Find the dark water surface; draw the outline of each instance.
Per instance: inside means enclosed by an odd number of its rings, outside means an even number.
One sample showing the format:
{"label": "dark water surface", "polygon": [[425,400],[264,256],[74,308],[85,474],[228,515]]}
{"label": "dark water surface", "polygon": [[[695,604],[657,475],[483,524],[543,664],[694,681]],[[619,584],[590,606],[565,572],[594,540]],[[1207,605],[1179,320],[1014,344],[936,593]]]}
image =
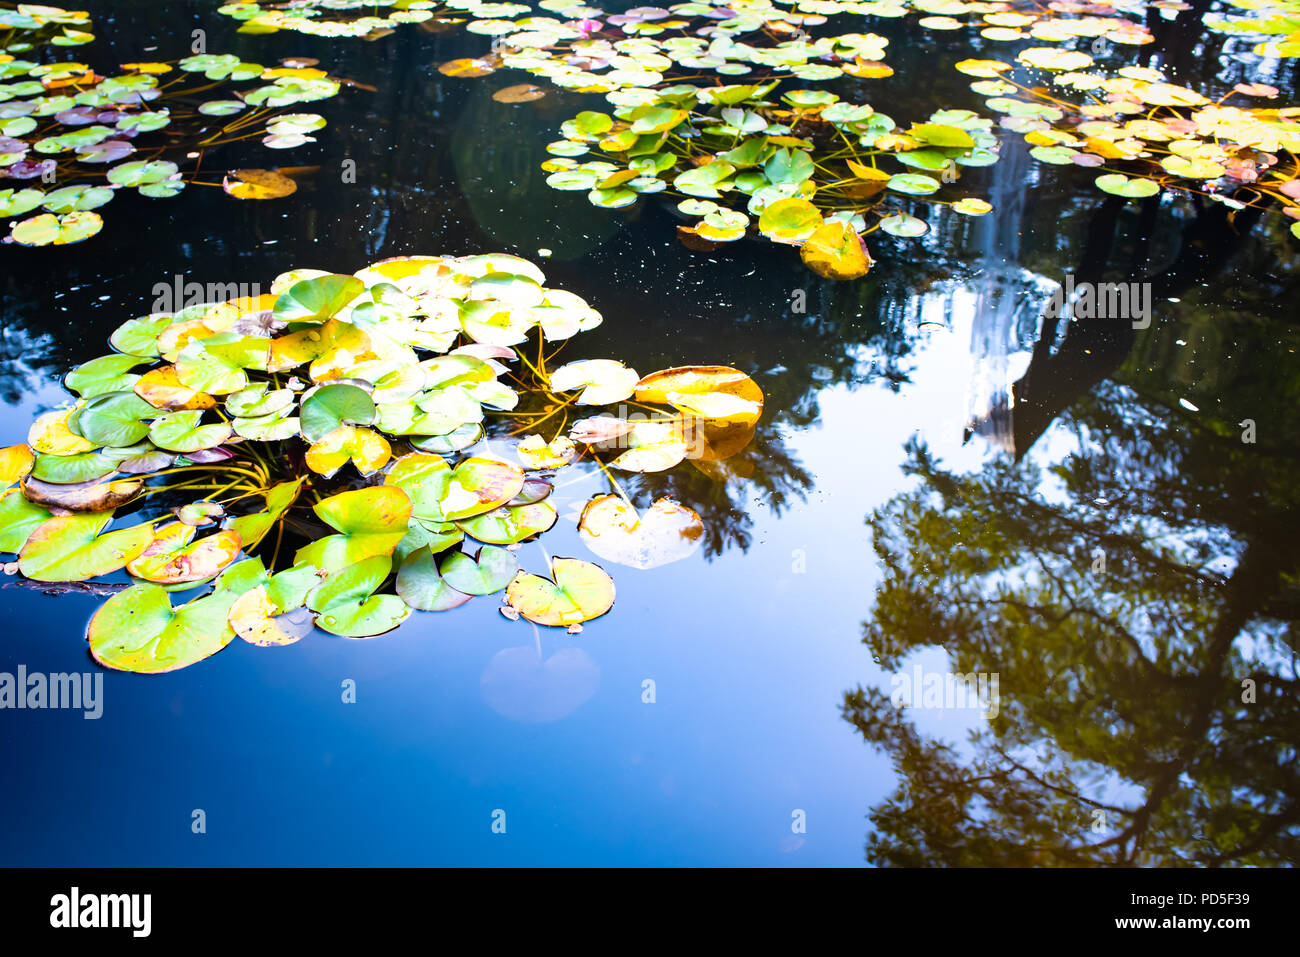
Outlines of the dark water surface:
{"label": "dark water surface", "polygon": [[[669,493],[704,516],[707,541],[691,558],[646,572],[612,565],[618,603],[579,636],[504,620],[488,598],[447,614],[417,614],[396,632],[364,642],[316,634],[288,648],[258,649],[239,641],[195,667],[159,677],[105,672],[103,718],[58,711],[0,711],[0,864],[856,864],[871,863],[1294,862],[1300,855],[1300,717],[1294,660],[1300,581],[1296,518],[1300,401],[1298,251],[1280,218],[1167,199],[1128,204],[1092,189],[1087,171],[1037,165],[1008,134],[1000,163],[970,176],[998,210],[982,220],[934,213],[921,240],[873,239],[874,270],[861,281],[835,284],[807,273],[789,249],[749,240],[703,255],[677,244],[670,202],[608,212],[546,186],[539,164],[561,121],[601,101],[558,91],[530,104],[502,105],[490,93],[527,77],[444,78],[435,64],[485,50],[487,38],[404,29],[377,42],[239,36],[211,1],[88,3],[100,40],[73,55],[101,65],[187,55],[193,28],[208,30],[208,49],[266,63],[297,54],[377,88],[307,106],[330,119],[315,144],[272,156],[253,141],[210,157],[205,166],[321,165],[291,199],[253,204],[196,186],[172,201],[117,198],[98,238],[65,250],[0,249],[0,445],[23,441],[31,418],[63,401],[62,372],[105,351],[111,329],[148,309],[155,282],[259,282],[296,266],[349,272],[389,255],[509,251],[540,262],[551,285],[576,291],[606,316],[600,329],[576,338],[565,357],[616,356],[643,373],[684,363],[728,363],[751,373],[768,397],[756,438],[720,481],[689,466],[624,482],[640,506]],[[851,27],[888,35],[895,77],[846,86],[903,121],[943,107],[982,108],[952,61],[1013,52],[963,32],[918,34],[895,21]],[[1,589],[0,671],[91,671],[83,627],[101,598]],[[1204,4],[1172,20],[1157,14],[1158,42],[1118,61],[1166,64],[1175,79],[1215,98],[1240,80],[1271,82],[1292,97],[1296,71],[1195,26]],[[1151,282],[1153,322],[1046,318],[1043,305],[1068,273],[1080,281]],[[895,711],[889,693],[913,669],[998,675],[998,715],[958,708]],[[598,474],[575,472],[555,493],[562,521],[542,540],[546,553],[591,558],[574,528],[583,501],[605,490]],[[527,567],[542,566],[541,544],[519,552]],[[193,810],[206,812],[207,834],[191,833]],[[343,160],[356,160],[356,184],[341,182]],[[344,680],[356,681],[357,703],[341,702]]]}

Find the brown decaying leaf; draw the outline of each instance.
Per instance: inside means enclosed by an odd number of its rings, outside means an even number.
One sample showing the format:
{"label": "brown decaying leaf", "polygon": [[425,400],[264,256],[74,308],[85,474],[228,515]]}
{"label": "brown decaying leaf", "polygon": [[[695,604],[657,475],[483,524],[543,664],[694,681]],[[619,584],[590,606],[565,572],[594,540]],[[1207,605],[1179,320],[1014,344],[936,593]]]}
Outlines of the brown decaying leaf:
{"label": "brown decaying leaf", "polygon": [[134,499],[139,493],[143,485],[141,480],[134,479],[110,481],[99,480],[74,484],[52,484],[29,477],[22,482],[23,495],[33,504],[75,512],[95,512],[110,511]]}

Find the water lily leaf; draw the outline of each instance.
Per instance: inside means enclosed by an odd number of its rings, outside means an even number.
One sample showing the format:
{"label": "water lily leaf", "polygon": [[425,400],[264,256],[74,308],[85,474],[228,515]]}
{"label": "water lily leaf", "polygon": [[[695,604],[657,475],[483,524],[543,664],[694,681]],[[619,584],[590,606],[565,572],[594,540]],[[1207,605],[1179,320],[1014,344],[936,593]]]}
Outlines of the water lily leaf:
{"label": "water lily leaf", "polygon": [[1193,157],[1172,155],[1164,157],[1161,161],[1161,165],[1167,172],[1178,176],[1195,179],[1215,179],[1224,175],[1225,171],[1224,167],[1217,163]]}
{"label": "water lily leaf", "polygon": [[141,491],[143,482],[133,479],[108,482],[88,481],[77,483],[58,483],[48,482],[29,476],[22,484],[22,492],[32,503],[70,512],[108,512],[133,500]]}
{"label": "water lily leaf", "polygon": [[995,78],[1001,73],[1012,69],[1011,65],[1004,62],[992,60],[967,59],[957,62],[954,66],[958,71],[968,75],[985,78]]}
{"label": "water lily leaf", "polygon": [[892,235],[909,238],[922,235],[928,231],[929,227],[923,220],[903,213],[899,213],[883,218],[880,223],[881,229]]}
{"label": "water lily leaf", "polygon": [[81,513],[49,519],[34,530],[19,553],[19,570],[26,577],[40,581],[82,581],[118,570],[142,551],[152,539],[152,528],[147,525],[139,525],[100,535],[113,517],[107,513]]}
{"label": "water lily leaf", "polygon": [[427,546],[434,553],[441,552],[461,542],[464,538],[464,534],[455,524],[426,522],[413,517],[409,522],[406,534],[394,551],[395,558],[400,561],[416,549]]}
{"label": "water lily leaf", "polygon": [[810,153],[805,150],[781,147],[763,164],[763,171],[769,182],[775,185],[803,183],[814,175],[815,167]]}
{"label": "water lily leaf", "polygon": [[458,591],[447,584],[439,572],[432,553],[428,547],[421,547],[410,553],[403,561],[398,574],[396,588],[398,595],[412,608],[423,611],[442,611],[457,607],[469,601],[473,596]]}
{"label": "water lily leaf", "polygon": [[338,274],[325,274],[300,280],[283,291],[276,300],[273,312],[276,320],[284,322],[307,322],[319,324],[337,315],[365,291],[365,283],[356,277]]}
{"label": "water lily leaf", "polygon": [[550,562],[553,581],[532,574],[520,573],[507,587],[506,602],[529,621],[546,626],[572,626],[604,615],[612,606],[616,595],[613,580],[597,565],[576,559],[557,557]]}
{"label": "water lily leaf", "polygon": [[227,527],[236,532],[247,549],[251,549],[259,543],[297,499],[306,478],[302,477],[277,484],[267,491],[264,510],[236,517],[228,520]]}
{"label": "water lily leaf", "polygon": [[343,637],[358,638],[371,637],[392,630],[409,616],[411,609],[403,599],[395,595],[377,595],[373,594],[388,577],[393,563],[388,554],[365,558],[335,572],[309,593],[306,600],[307,606],[318,614],[316,625],[323,630]]}
{"label": "water lily leaf", "polygon": [[47,509],[28,501],[19,489],[12,488],[0,493],[0,551],[13,553],[19,551],[35,529],[53,516]]}
{"label": "water lily leaf", "polygon": [[265,370],[268,362],[268,341],[262,338],[243,336],[231,331],[188,342],[180,352],[175,364],[178,379],[184,386],[213,395],[223,395],[243,390],[248,386],[247,369]]}
{"label": "water lily leaf", "polygon": [[532,102],[545,96],[547,91],[537,86],[525,83],[508,86],[497,90],[492,95],[492,99],[497,102],[509,104]]}
{"label": "water lily leaf", "polygon": [[155,532],[153,540],[140,555],[127,563],[127,571],[135,577],[159,584],[174,584],[205,581],[212,578],[236,560],[242,547],[240,537],[234,530],[225,530],[194,540],[195,527],[182,522],[176,522],[161,527]]}
{"label": "water lily leaf", "polygon": [[440,73],[447,76],[462,78],[475,78],[485,76],[495,72],[497,68],[489,60],[472,58],[461,58],[442,63],[437,68]]}
{"label": "water lily leaf", "polygon": [[282,198],[297,191],[297,183],[291,178],[281,173],[265,169],[240,169],[231,171],[224,176],[222,183],[223,190],[234,198],[248,200],[264,200]]}
{"label": "water lily leaf", "polygon": [[447,492],[452,470],[441,457],[433,454],[411,453],[397,459],[385,479],[385,484],[397,487],[406,493],[412,505],[412,514],[419,519],[438,522],[446,521],[441,510],[441,502]]}
{"label": "water lily leaf", "polygon": [[69,422],[83,437],[95,446],[122,447],[133,445],[145,437],[149,431],[148,421],[158,416],[158,410],[133,392],[114,392],[98,396],[88,402]]}
{"label": "water lily leaf", "polygon": [[558,512],[548,503],[541,501],[518,505],[505,505],[481,515],[457,522],[458,527],[466,534],[482,542],[499,545],[514,544],[549,530],[558,519]]}
{"label": "water lily leaf", "polygon": [[88,451],[96,447],[94,443],[71,431],[67,426],[68,411],[57,410],[44,413],[34,420],[28,434],[28,443],[35,451],[55,455],[70,455]]}
{"label": "water lily leaf", "polygon": [[179,168],[175,163],[159,160],[130,162],[118,165],[109,170],[106,177],[109,182],[122,187],[137,187],[160,183],[179,173]]}
{"label": "water lily leaf", "polygon": [[388,442],[382,435],[367,428],[350,425],[340,425],[323,436],[309,447],[306,454],[306,463],[313,472],[329,477],[350,460],[362,475],[371,474],[386,465],[391,457],[391,448]]}
{"label": "water lily leaf", "polygon": [[31,211],[43,203],[45,195],[40,189],[5,189],[0,191],[0,217],[12,217]]}
{"label": "water lily leaf", "polygon": [[15,223],[11,229],[10,238],[17,244],[26,246],[67,245],[83,241],[101,231],[103,223],[99,214],[91,211],[75,211],[62,216],[47,213]]}
{"label": "water lily leaf", "polygon": [[762,391],[752,378],[740,370],[724,366],[681,366],[659,371],[646,376],[636,384],[635,398],[638,402],[667,404],[682,411],[712,419],[753,423],[761,415],[764,399]]}
{"label": "water lily leaf", "polygon": [[1085,53],[1048,47],[1029,48],[1018,54],[1017,59],[1029,65],[1052,71],[1068,71],[1085,69],[1093,63],[1093,58]]}
{"label": "water lily leaf", "polygon": [[56,214],[63,214],[81,210],[91,210],[104,205],[114,198],[114,190],[104,187],[82,185],[66,187],[52,191],[45,196],[43,203],[44,208]]}
{"label": "water lily leaf", "polygon": [[199,424],[204,412],[200,410],[187,410],[169,413],[155,420],[149,430],[149,439],[160,448],[179,453],[186,454],[220,445],[232,436],[232,426],[223,422],[204,425]]}
{"label": "water lily leaf", "polygon": [[534,470],[562,467],[572,460],[575,453],[575,443],[565,436],[560,436],[548,443],[543,436],[534,434],[525,437],[516,447],[516,452],[525,469]]}
{"label": "water lily leaf", "polygon": [[967,131],[958,127],[944,124],[930,123],[912,125],[907,134],[922,143],[945,148],[956,148],[967,149],[974,148],[976,144]]}
{"label": "water lily leaf", "polygon": [[317,502],[313,508],[317,516],[339,533],[320,539],[299,549],[295,556],[295,564],[311,564],[331,574],[373,556],[389,556],[405,535],[412,510],[411,499],[403,489],[394,485],[386,484],[357,490],[343,492]]}
{"label": "water lily leaf", "polygon": [[1158,193],[1160,189],[1156,183],[1145,179],[1131,179],[1121,174],[1104,174],[1097,177],[1096,182],[1097,187],[1108,193],[1128,198],[1142,198],[1152,196]]}
{"label": "water lily leaf", "polygon": [[602,405],[621,401],[631,396],[639,377],[636,372],[617,360],[594,359],[571,362],[556,369],[550,374],[550,386],[556,391],[565,392],[583,389],[577,399],[577,404]]}
{"label": "water lily leaf", "polygon": [[626,449],[608,464],[614,467],[630,472],[652,472],[663,471],[680,463],[687,456],[688,450],[681,423],[651,420],[636,422],[631,430],[618,440],[619,447]]}
{"label": "water lily leaf", "polygon": [[887,188],[893,190],[910,194],[922,195],[936,192],[940,187],[940,183],[931,177],[923,174],[908,173],[891,176],[887,184]]}
{"label": "water lily leaf", "polygon": [[360,387],[348,384],[326,384],[315,390],[303,400],[300,415],[302,433],[312,442],[319,442],[327,435],[343,425],[369,425],[374,421],[376,412],[375,404],[368,392]]}
{"label": "water lily leaf", "polygon": [[176,608],[172,607],[167,590],[162,585],[143,583],[133,585],[108,599],[92,617],[88,630],[91,653],[101,665],[118,670],[147,674],[165,673],[189,666],[218,652],[235,637],[226,619],[235,596],[227,593],[208,595]]}
{"label": "water lily leaf", "polygon": [[225,399],[226,410],[232,416],[248,418],[256,418],[281,412],[294,404],[294,392],[289,389],[270,389],[265,382],[229,395]]}
{"label": "water lily leaf", "polygon": [[467,301],[461,306],[459,314],[461,324],[466,334],[477,343],[501,346],[509,346],[524,342],[534,322],[527,310],[515,309],[510,303],[491,300]]}
{"label": "water lily leaf", "polygon": [[977,216],[985,215],[993,210],[992,205],[985,201],[977,198],[967,197],[956,202],[951,206],[954,211],[964,215]]}
{"label": "water lily leaf", "polygon": [[281,646],[291,644],[306,636],[313,629],[313,616],[303,606],[307,595],[320,581],[317,570],[309,565],[297,565],[273,576],[265,576],[265,581],[240,594],[231,606],[228,615],[229,624],[240,637],[251,644],[262,647]]}
{"label": "water lily leaf", "polygon": [[803,244],[800,251],[802,262],[817,274],[829,279],[846,280],[859,278],[867,273],[873,262],[860,236],[852,227],[842,222],[825,222]]}
{"label": "water lily leaf", "polygon": [[[327,362],[345,355],[358,356],[370,350],[371,340],[365,332],[353,324],[337,319],[330,319],[322,325],[305,329],[271,340],[266,368],[270,372],[288,371],[308,362],[315,363],[319,360]],[[314,364],[310,370],[314,379],[324,371]]]}
{"label": "water lily leaf", "polygon": [[779,200],[765,207],[759,217],[758,224],[759,231],[774,241],[786,243],[799,243],[811,236],[822,224],[822,214],[812,203],[805,199],[796,197]]}
{"label": "water lily leaf", "polygon": [[176,510],[177,517],[180,522],[197,527],[207,525],[219,520],[225,516],[225,511],[222,505],[216,502],[200,501],[185,505]]}
{"label": "water lily leaf", "polygon": [[110,455],[93,452],[64,456],[42,453],[38,455],[31,470],[32,475],[40,481],[57,484],[72,484],[92,481],[107,476],[117,470],[118,459]]}
{"label": "water lily leaf", "polygon": [[459,463],[450,473],[447,484],[438,504],[442,516],[431,516],[434,520],[457,521],[488,512],[513,499],[523,487],[524,477],[522,470],[509,463],[481,457],[470,457]]}
{"label": "water lily leaf", "polygon": [[469,423],[461,426],[446,434],[414,437],[409,440],[412,446],[422,451],[445,455],[468,448],[478,442],[485,435],[482,425]]}
{"label": "water lily leaf", "polygon": [[595,554],[607,560],[639,569],[653,568],[686,558],[697,550],[703,541],[704,529],[702,521],[697,513],[667,498],[658,499],[646,512],[639,515],[630,503],[618,495],[606,494],[595,497],[584,507],[578,526],[583,541]]}
{"label": "water lily leaf", "polygon": [[153,358],[159,356],[158,335],[175,320],[172,313],[158,313],[147,316],[129,320],[121,324],[110,336],[111,345],[123,353],[144,358]]}
{"label": "water lily leaf", "polygon": [[536,503],[546,499],[552,493],[554,486],[546,480],[534,478],[525,479],[524,485],[520,492],[507,504],[513,506]]}
{"label": "water lily leaf", "polygon": [[453,553],[444,560],[440,572],[445,582],[458,591],[471,596],[487,595],[504,589],[513,579],[520,569],[514,553],[504,548],[489,545],[483,547],[474,558],[463,552]]}
{"label": "water lily leaf", "polygon": [[25,444],[16,444],[0,450],[0,487],[6,488],[19,480],[29,473],[35,463],[35,457],[31,448]]}
{"label": "water lily leaf", "polygon": [[717,199],[720,195],[720,186],[737,170],[733,165],[720,160],[687,170],[677,175],[672,184],[672,188],[681,193],[691,196]]}
{"label": "water lily leaf", "polygon": [[236,434],[246,438],[267,442],[279,442],[299,434],[300,424],[298,417],[286,414],[292,409],[286,409],[279,412],[256,417],[237,417],[231,420],[231,426]]}

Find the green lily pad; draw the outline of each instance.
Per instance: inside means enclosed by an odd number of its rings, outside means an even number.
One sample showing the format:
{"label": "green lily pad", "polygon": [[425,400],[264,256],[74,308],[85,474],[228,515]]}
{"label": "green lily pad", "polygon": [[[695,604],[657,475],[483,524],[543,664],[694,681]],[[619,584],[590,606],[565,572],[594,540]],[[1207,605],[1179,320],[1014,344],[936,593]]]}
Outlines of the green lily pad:
{"label": "green lily pad", "polygon": [[337,274],[330,274],[299,281],[283,292],[276,300],[273,312],[274,317],[277,321],[320,324],[337,315],[351,302],[364,292],[365,284],[355,277]]}
{"label": "green lily pad", "polygon": [[295,556],[295,564],[307,563],[331,573],[375,556],[390,556],[405,535],[412,510],[411,498],[399,487],[386,484],[340,493],[317,502],[313,509],[319,518],[339,533],[318,540],[299,549]]}
{"label": "green lily pad", "polygon": [[231,425],[225,423],[199,424],[204,414],[202,410],[186,410],[167,414],[154,421],[149,430],[150,440],[160,448],[179,453],[186,454],[217,446],[229,439],[232,433]]}
{"label": "green lily pad", "polygon": [[576,559],[556,557],[550,562],[553,581],[534,575],[521,573],[507,586],[506,601],[529,621],[546,626],[572,626],[603,615],[612,607],[615,597],[614,582],[598,565]]}
{"label": "green lily pad", "polygon": [[389,555],[373,555],[334,572],[307,595],[306,604],[313,611],[317,612],[316,627],[333,634],[353,638],[371,637],[392,630],[409,616],[411,609],[403,599],[394,595],[374,595],[390,573],[393,564]]}
{"label": "green lily pad", "polygon": [[460,521],[456,524],[465,533],[481,542],[502,545],[519,543],[533,536],[541,534],[553,527],[559,515],[549,503],[537,502],[499,507],[484,514]]}
{"label": "green lily pad", "polygon": [[39,581],[82,581],[118,570],[144,550],[152,540],[152,528],[147,525],[139,525],[101,535],[113,517],[108,513],[81,513],[49,519],[33,531],[19,554],[19,569],[24,576]]}
{"label": "green lily pad", "polygon": [[246,549],[254,548],[297,499],[306,478],[299,478],[277,484],[267,491],[265,502],[265,508],[259,511],[229,519],[226,525],[238,534]]}
{"label": "green lily pad", "polygon": [[91,653],[102,666],[118,670],[147,674],[165,673],[189,666],[223,649],[235,636],[226,619],[235,596],[226,593],[208,595],[173,609],[167,589],[158,584],[138,583],[111,597],[92,617],[88,629]]}
{"label": "green lily pad", "polygon": [[1121,174],[1104,174],[1097,177],[1095,182],[1097,187],[1108,193],[1127,198],[1143,198],[1155,195],[1160,191],[1160,187],[1154,181],[1143,179],[1131,179]]}
{"label": "green lily pad", "polygon": [[369,393],[357,386],[346,384],[325,384],[302,401],[300,416],[300,428],[309,441],[318,442],[341,425],[347,424],[364,426],[373,423],[377,409]]}
{"label": "green lily pad", "polygon": [[398,595],[412,608],[423,611],[442,611],[457,607],[469,601],[473,597],[451,587],[440,575],[430,547],[421,547],[411,552],[403,561],[398,574],[396,588]]}
{"label": "green lily pad", "polygon": [[20,490],[12,488],[0,493],[0,551],[15,553],[19,551],[35,529],[52,517],[52,513],[46,509],[27,500]]}
{"label": "green lily pad", "polygon": [[505,588],[515,576],[519,569],[518,562],[513,552],[506,549],[489,545],[482,548],[474,558],[463,552],[456,552],[444,559],[440,572],[445,582],[458,591],[474,596],[491,594]]}
{"label": "green lily pad", "polygon": [[94,397],[70,419],[69,426],[94,445],[110,447],[123,447],[133,445],[145,437],[149,431],[148,421],[160,416],[161,412],[133,392],[112,392]]}

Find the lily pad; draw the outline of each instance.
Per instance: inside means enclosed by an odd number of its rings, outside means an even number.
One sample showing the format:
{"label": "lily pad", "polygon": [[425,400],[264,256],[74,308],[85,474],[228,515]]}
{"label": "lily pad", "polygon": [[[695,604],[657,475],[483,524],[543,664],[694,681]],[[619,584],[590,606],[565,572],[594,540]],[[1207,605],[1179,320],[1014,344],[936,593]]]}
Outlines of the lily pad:
{"label": "lily pad", "polygon": [[597,565],[577,559],[557,557],[551,560],[552,580],[521,572],[507,587],[506,601],[526,619],[537,624],[566,628],[598,617],[609,611],[615,599],[615,590],[613,580]]}
{"label": "lily pad", "polygon": [[374,595],[390,574],[393,563],[388,554],[365,558],[335,572],[308,594],[306,599],[307,607],[317,613],[316,626],[327,632],[349,638],[367,638],[392,630],[409,616],[411,609],[403,599],[395,595]]}

